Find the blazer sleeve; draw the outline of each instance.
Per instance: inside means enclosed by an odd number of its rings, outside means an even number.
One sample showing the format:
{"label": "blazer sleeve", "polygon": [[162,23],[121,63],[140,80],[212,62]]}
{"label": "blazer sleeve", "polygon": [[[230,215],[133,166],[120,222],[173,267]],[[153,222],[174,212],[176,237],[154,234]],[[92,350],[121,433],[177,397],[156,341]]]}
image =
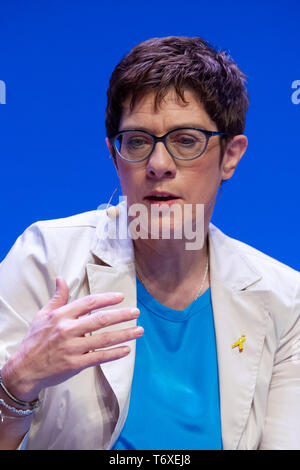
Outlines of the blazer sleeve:
{"label": "blazer sleeve", "polygon": [[259,449],[264,450],[300,450],[300,280],[300,276],[297,276],[297,284],[293,309],[291,313],[290,320],[286,326],[284,333],[281,337],[275,356],[271,381],[269,391],[267,412],[263,434]]}
{"label": "blazer sleeve", "polygon": [[53,252],[46,243],[45,234],[45,228],[42,223],[38,222],[27,228],[24,232],[16,241],[4,260],[0,263],[0,368],[17,349],[27,332],[29,325],[38,311],[44,306],[55,291],[55,275],[54,260],[49,260],[49,253],[53,258]]}

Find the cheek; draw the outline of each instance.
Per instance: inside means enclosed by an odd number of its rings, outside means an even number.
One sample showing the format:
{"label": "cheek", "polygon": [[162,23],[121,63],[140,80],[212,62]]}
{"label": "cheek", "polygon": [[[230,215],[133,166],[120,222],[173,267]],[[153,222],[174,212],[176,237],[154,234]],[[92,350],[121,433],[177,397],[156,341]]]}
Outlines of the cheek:
{"label": "cheek", "polygon": [[127,195],[128,199],[132,199],[142,187],[142,182],[140,172],[136,169],[123,164],[119,165],[119,171],[118,173],[122,189],[123,195]]}
{"label": "cheek", "polygon": [[192,199],[196,201],[204,204],[209,203],[214,199],[219,186],[220,172],[217,165],[213,164],[213,162],[205,162],[205,164],[199,166],[186,174],[184,180],[184,185],[188,193]]}

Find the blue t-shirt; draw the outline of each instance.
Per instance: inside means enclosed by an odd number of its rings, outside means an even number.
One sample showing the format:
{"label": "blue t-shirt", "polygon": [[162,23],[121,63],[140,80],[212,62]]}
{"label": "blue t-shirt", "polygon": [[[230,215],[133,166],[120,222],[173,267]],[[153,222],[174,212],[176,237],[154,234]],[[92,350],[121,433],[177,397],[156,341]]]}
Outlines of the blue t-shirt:
{"label": "blue t-shirt", "polygon": [[222,449],[218,371],[214,324],[210,288],[183,310],[177,310],[166,307],[153,298],[141,283],[137,279],[137,305],[140,310],[138,322],[144,329],[144,335],[136,341],[136,357],[128,416],[120,435],[113,448],[117,450],[185,450],[199,449],[210,450]]}

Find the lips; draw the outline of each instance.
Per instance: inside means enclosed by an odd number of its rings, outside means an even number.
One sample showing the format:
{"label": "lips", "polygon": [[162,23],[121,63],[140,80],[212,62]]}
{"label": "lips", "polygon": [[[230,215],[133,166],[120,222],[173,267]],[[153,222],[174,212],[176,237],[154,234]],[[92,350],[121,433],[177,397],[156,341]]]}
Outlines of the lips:
{"label": "lips", "polygon": [[153,191],[143,198],[146,199],[150,201],[162,201],[160,202],[168,201],[172,200],[179,199],[179,197],[172,193],[163,191]]}
{"label": "lips", "polygon": [[147,195],[144,199],[148,201],[150,205],[157,206],[158,206],[163,209],[164,208],[170,207],[171,205],[176,203],[180,198],[176,195],[172,193],[164,191],[153,191]]}

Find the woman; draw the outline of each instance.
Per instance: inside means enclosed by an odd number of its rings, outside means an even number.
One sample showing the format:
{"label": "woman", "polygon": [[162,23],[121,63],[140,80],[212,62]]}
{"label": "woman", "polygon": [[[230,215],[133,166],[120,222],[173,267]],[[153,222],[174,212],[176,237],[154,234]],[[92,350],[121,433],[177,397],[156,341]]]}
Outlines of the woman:
{"label": "woman", "polygon": [[[95,211],[68,218],[32,224],[18,240],[0,267],[2,329],[0,406],[2,414],[1,447],[37,449],[232,449],[300,448],[299,322],[300,304],[299,273],[256,250],[225,235],[210,223],[219,187],[232,176],[247,147],[247,138],[243,134],[248,98],[244,84],[245,76],[224,52],[217,52],[200,38],[168,37],[149,40],[136,46],[117,66],[110,81],[106,114],[107,145],[116,167],[125,200],[113,211]],[[202,243],[191,244],[191,234],[197,239],[199,232]]]}

